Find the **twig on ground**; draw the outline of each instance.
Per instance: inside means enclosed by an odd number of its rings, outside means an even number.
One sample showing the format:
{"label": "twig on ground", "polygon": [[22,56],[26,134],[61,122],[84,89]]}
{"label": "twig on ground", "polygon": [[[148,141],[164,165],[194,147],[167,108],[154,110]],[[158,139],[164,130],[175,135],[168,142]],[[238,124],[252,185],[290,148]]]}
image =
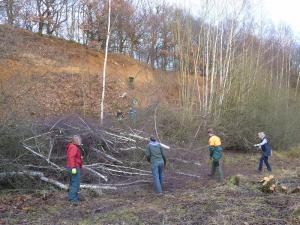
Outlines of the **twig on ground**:
{"label": "twig on ground", "polygon": [[193,161],[189,161],[181,159],[175,158],[169,158],[169,160],[172,160],[180,162],[187,164],[193,164],[199,166],[200,166],[202,165],[198,162]]}
{"label": "twig on ground", "polygon": [[184,173],[182,172],[174,172],[177,174],[191,177],[195,178],[199,178],[200,180],[201,177],[197,175]]}

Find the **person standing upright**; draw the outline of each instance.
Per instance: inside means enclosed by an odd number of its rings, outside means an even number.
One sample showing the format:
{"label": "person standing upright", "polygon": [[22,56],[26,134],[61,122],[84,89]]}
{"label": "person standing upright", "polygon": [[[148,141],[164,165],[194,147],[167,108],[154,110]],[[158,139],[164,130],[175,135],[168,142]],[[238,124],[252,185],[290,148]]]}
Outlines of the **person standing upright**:
{"label": "person standing upright", "polygon": [[70,179],[70,181],[68,199],[71,202],[79,202],[79,194],[78,194],[80,187],[80,175],[83,162],[82,163],[82,158],[80,149],[81,141],[81,137],[75,134],[72,138],[71,142],[66,146],[67,152],[67,169]]}
{"label": "person standing upright", "polygon": [[218,180],[219,182],[223,182],[224,178],[223,176],[223,172],[220,164],[220,160],[222,157],[222,151],[223,149],[221,145],[221,139],[217,136],[214,133],[213,129],[208,129],[208,134],[209,138],[208,142],[209,146],[210,158],[212,161],[212,167],[210,176],[215,176],[215,175],[217,171],[218,176]]}
{"label": "person standing upright", "polygon": [[146,149],[146,157],[149,162],[151,162],[151,168],[154,182],[154,186],[156,193],[161,194],[163,190],[162,188],[163,184],[163,173],[164,167],[166,164],[166,158],[163,149],[161,145],[156,139],[155,137],[150,137],[150,141]]}
{"label": "person standing upright", "polygon": [[264,162],[266,166],[268,171],[271,172],[272,170],[272,168],[268,161],[270,156],[272,155],[272,149],[268,141],[264,132],[260,132],[259,131],[258,136],[261,141],[259,144],[255,144],[254,146],[256,147],[260,147],[262,151],[262,153],[261,157],[259,161],[258,170],[259,174],[263,173],[262,172],[263,164]]}
{"label": "person standing upright", "polygon": [[130,120],[131,125],[132,127],[136,127],[137,113],[137,111],[133,108],[131,107],[128,112]]}

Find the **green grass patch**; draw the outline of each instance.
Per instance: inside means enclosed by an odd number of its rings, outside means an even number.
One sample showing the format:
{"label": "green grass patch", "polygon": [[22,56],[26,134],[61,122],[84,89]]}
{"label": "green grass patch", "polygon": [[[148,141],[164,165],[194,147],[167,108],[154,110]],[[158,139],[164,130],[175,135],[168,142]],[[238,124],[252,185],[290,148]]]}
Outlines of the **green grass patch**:
{"label": "green grass patch", "polygon": [[295,147],[293,147],[287,150],[282,150],[276,151],[275,150],[274,155],[280,158],[300,158],[300,147],[299,145]]}

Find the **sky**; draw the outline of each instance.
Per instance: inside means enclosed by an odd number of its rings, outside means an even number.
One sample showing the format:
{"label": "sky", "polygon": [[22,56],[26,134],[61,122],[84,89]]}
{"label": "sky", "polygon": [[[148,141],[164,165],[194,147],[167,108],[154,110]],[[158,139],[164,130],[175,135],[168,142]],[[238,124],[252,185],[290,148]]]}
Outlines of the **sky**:
{"label": "sky", "polygon": [[264,3],[263,3],[267,16],[273,20],[275,24],[277,23],[284,22],[290,25],[294,31],[299,37],[300,33],[300,1],[298,0],[264,0]]}
{"label": "sky", "polygon": [[[300,39],[300,0],[253,0],[253,2],[257,2],[256,4],[260,7],[263,17],[267,20],[272,20],[275,25],[283,23],[288,24],[293,30],[298,39]],[[199,0],[166,0],[171,4],[175,4],[180,5],[184,4],[184,7],[190,9],[193,13],[197,14],[196,12],[200,10]],[[221,2],[223,0],[214,0],[217,2]]]}

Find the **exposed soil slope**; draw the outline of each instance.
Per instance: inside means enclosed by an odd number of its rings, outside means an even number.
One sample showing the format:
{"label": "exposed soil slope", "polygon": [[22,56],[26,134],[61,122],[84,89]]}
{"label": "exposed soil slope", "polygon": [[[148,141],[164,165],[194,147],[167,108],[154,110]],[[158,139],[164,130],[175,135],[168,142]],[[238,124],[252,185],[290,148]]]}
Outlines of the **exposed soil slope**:
{"label": "exposed soil slope", "polygon": [[[10,109],[16,112],[34,116],[45,116],[53,114],[75,112],[91,114],[98,114],[102,81],[102,71],[104,58],[104,54],[93,49],[89,49],[85,46],[75,43],[56,38],[40,36],[34,33],[1,25],[0,28],[0,80],[2,84],[2,91],[5,96]],[[106,112],[114,113],[119,109],[127,109],[132,102],[132,98],[136,98],[139,104],[138,107],[144,107],[154,102],[174,99],[177,94],[176,81],[172,75],[153,70],[145,64],[135,60],[127,56],[119,54],[109,54],[107,73],[107,85]],[[134,77],[134,89],[129,88],[128,83],[129,77]],[[126,97],[121,98],[122,95]]]}

